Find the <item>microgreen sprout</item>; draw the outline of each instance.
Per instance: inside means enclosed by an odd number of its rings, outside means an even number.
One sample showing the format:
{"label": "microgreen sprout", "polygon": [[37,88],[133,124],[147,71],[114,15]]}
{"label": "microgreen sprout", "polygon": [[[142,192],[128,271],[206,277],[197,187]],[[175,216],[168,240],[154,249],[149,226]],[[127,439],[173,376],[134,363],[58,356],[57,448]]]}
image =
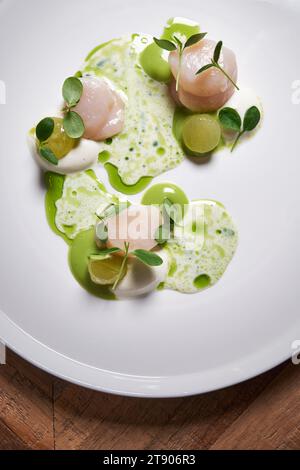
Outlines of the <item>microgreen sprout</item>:
{"label": "microgreen sprout", "polygon": [[243,123],[239,113],[235,109],[228,107],[222,109],[219,113],[219,119],[221,124],[224,129],[226,129],[237,132],[237,136],[230,151],[233,151],[244,133],[253,131],[259,123],[261,119],[261,114],[259,110],[256,106],[251,106],[246,112],[244,116]]}
{"label": "microgreen sprout", "polygon": [[204,66],[196,72],[196,76],[210,69],[211,68],[216,68],[222,73],[226,76],[226,77],[239,92],[239,88],[237,85],[233,80],[221,66],[219,63],[220,58],[223,45],[223,41],[219,41],[216,46],[214,52],[212,60],[211,58],[211,63],[208,64]]}
{"label": "microgreen sprout", "polygon": [[155,43],[161,48],[170,52],[177,50],[178,52],[179,60],[178,71],[176,79],[176,91],[178,91],[179,87],[181,71],[182,59],[183,53],[186,48],[191,46],[199,42],[205,37],[207,33],[197,33],[188,38],[186,42],[182,42],[177,36],[173,35],[173,41],[162,39],[153,38]]}

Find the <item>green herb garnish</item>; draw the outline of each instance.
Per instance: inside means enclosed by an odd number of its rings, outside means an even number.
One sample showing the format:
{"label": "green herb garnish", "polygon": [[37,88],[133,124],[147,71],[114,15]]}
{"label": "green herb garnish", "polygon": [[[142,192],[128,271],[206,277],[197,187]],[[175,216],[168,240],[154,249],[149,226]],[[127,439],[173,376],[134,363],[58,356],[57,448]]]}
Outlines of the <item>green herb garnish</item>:
{"label": "green herb garnish", "polygon": [[173,51],[177,49],[177,46],[172,42],[168,40],[162,39],[158,39],[154,37],[153,39],[156,44],[161,48],[168,51]]}
{"label": "green herb garnish", "polygon": [[56,156],[52,150],[46,145],[47,140],[50,138],[54,130],[55,124],[53,118],[46,117],[39,122],[36,128],[36,136],[39,142],[39,147],[38,145],[40,155],[46,160],[50,163],[57,166],[58,164],[58,160]]}
{"label": "green herb garnish", "polygon": [[174,35],[173,38],[173,42],[165,39],[161,39],[153,38],[155,43],[161,48],[170,52],[177,50],[179,57],[179,64],[177,76],[176,81],[176,91],[178,91],[180,79],[181,70],[182,56],[185,49],[199,42],[205,37],[207,33],[199,33],[192,35],[184,44],[180,39]]}
{"label": "green herb garnish", "polygon": [[229,107],[224,107],[226,108],[221,109],[219,113],[219,119],[222,125],[225,129],[232,130],[237,132],[241,132],[240,131],[242,125],[242,121],[240,116],[238,112],[234,109]]}
{"label": "green herb garnish", "polygon": [[245,132],[250,132],[256,128],[259,123],[261,119],[261,114],[259,110],[256,106],[252,106],[246,111],[242,124],[242,120],[239,114],[235,109],[227,107],[222,109],[219,113],[219,119],[222,126],[226,129],[232,130],[237,132],[238,134],[231,149],[232,152],[235,148],[239,140]]}
{"label": "green herb garnish", "polygon": [[219,41],[216,46],[214,52],[212,60],[211,58],[211,63],[204,66],[199,70],[196,72],[196,76],[207,70],[214,67],[216,68],[225,75],[228,80],[232,83],[235,88],[239,91],[239,87],[237,85],[232,79],[219,64],[220,54],[221,56],[221,51],[223,46],[223,42]]}
{"label": "green herb garnish", "polygon": [[95,254],[90,255],[89,258],[91,260],[101,260],[106,258],[113,254],[117,253],[121,251],[119,248],[108,248],[110,249],[105,249]]}
{"label": "green herb garnish", "polygon": [[166,225],[161,225],[157,230],[155,234],[155,238],[156,242],[160,245],[164,245],[170,238],[170,227],[169,227]]}
{"label": "green herb garnish", "polygon": [[[129,243],[124,242],[124,256],[122,264],[119,273],[115,282],[113,286],[112,291],[116,289],[120,281],[123,277],[126,269],[129,255],[134,256],[146,265],[153,267],[162,265],[163,261],[161,257],[154,253],[149,251],[143,250],[136,250],[132,252],[129,252]],[[109,248],[111,249],[101,251],[100,255],[104,254],[105,256],[116,253],[122,251],[118,248]],[[91,256],[97,256],[96,254]]]}
{"label": "green herb garnish", "polygon": [[83,86],[81,81],[76,77],[70,77],[65,80],[62,91],[63,97],[68,107],[71,108],[77,105],[81,98],[83,91]]}
{"label": "green herb garnish", "polygon": [[176,224],[178,225],[182,219],[181,207],[177,204],[175,204],[167,198],[165,198],[162,205],[164,218],[168,219],[171,224]]}
{"label": "green herb garnish", "polygon": [[58,165],[59,160],[57,158],[51,149],[45,146],[40,146],[39,149],[40,154],[43,158],[49,162],[54,165]]}
{"label": "green herb garnish", "polygon": [[63,121],[63,125],[64,129],[68,136],[75,139],[80,138],[81,138],[84,133],[85,129],[83,121],[79,114],[73,111],[68,111],[65,116]]}
{"label": "green herb garnish", "polygon": [[65,115],[63,121],[63,126],[65,131],[69,137],[76,139],[82,137],[85,131],[84,123],[80,115],[71,109],[76,106],[80,100],[82,96],[83,90],[83,86],[81,81],[76,77],[70,77],[64,81],[62,92],[66,105],[64,109]]}
{"label": "green herb garnish", "polygon": [[126,243],[125,241],[124,245],[125,249],[125,253],[121,267],[119,273],[115,282],[113,286],[112,290],[115,290],[117,287],[120,281],[123,277],[124,273],[126,269],[129,253],[129,243]]}
{"label": "green herb garnish", "polygon": [[118,204],[116,203],[112,203],[107,206],[106,207],[101,213],[100,215],[96,213],[95,215],[99,218],[99,220],[103,221],[107,219],[117,215],[121,212],[129,207],[129,202],[122,202]]}
{"label": "green herb garnish", "polygon": [[41,121],[38,124],[36,128],[36,136],[38,140],[42,143],[48,140],[51,136],[54,130],[55,124],[53,118],[46,117]]}
{"label": "green herb garnish", "polygon": [[163,262],[162,258],[153,252],[148,251],[140,249],[136,250],[131,253],[133,255],[146,265],[151,266],[160,266],[164,263]]}

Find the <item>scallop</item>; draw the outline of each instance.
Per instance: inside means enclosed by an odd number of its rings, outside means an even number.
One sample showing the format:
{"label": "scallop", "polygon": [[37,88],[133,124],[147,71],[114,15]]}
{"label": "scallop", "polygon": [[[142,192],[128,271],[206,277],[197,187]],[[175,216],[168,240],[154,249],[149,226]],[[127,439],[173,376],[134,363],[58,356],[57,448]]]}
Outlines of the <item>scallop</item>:
{"label": "scallop", "polygon": [[122,131],[124,127],[125,115],[125,103],[123,98],[117,91],[112,88],[107,80],[92,76],[81,78],[83,85],[83,92],[80,101],[73,110],[79,114],[83,120],[85,127],[84,138],[96,141],[101,141],[114,136]]}
{"label": "scallop", "polygon": [[[233,94],[235,89],[233,85],[223,73],[214,67],[207,70],[198,75],[195,73],[200,69],[211,62],[216,45],[215,41],[207,39],[203,40],[192,46],[185,49],[182,56],[178,94],[174,88],[174,81],[171,87],[171,93],[187,108],[197,112],[205,112],[214,111],[220,108],[230,99]],[[230,49],[223,46],[219,61],[219,64],[235,83],[238,73],[235,55]],[[170,53],[169,60],[170,65],[174,78],[176,78],[179,70],[179,58],[177,50]]]}
{"label": "scallop", "polygon": [[133,251],[139,249],[150,251],[157,246],[157,242],[155,238],[157,230],[163,222],[163,218],[158,207],[153,206],[132,205],[118,214],[108,219],[107,223],[108,235],[108,247],[116,247],[124,250],[124,244],[129,243],[129,251]]}

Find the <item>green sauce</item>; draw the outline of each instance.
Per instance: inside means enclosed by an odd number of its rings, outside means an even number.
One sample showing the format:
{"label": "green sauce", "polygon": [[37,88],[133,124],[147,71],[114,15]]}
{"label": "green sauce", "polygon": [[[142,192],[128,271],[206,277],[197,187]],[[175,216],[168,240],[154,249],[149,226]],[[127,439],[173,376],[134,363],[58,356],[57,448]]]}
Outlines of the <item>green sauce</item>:
{"label": "green sauce", "polygon": [[144,49],[140,56],[140,63],[144,70],[152,79],[160,82],[167,83],[171,80],[171,71],[165,52],[159,47],[154,43],[152,43]]}
{"label": "green sauce", "polygon": [[[145,72],[153,79],[160,82],[166,83],[170,82],[172,75],[168,61],[168,53],[160,48],[153,42],[146,47],[140,56],[140,63]],[[198,24],[182,18],[171,18],[167,23],[161,38],[171,40],[173,40],[173,35],[175,34],[184,41],[185,41],[191,36],[199,32],[200,30]]]}
{"label": "green sauce", "polygon": [[70,268],[75,278],[81,286],[94,296],[109,300],[115,300],[115,296],[111,292],[108,286],[103,286],[93,283],[88,272],[88,257],[92,254],[96,254],[99,250],[95,242],[94,229],[87,230],[89,231],[80,232],[74,240],[70,248],[69,255],[69,262]]}
{"label": "green sauce", "polygon": [[55,223],[56,213],[57,211],[56,202],[62,197],[65,178],[65,176],[51,172],[47,172],[45,175],[45,179],[47,190],[45,200],[45,207],[47,220],[53,232],[60,236],[70,245],[71,241],[66,235],[59,231]]}
{"label": "green sauce", "polygon": [[170,183],[161,183],[154,185],[150,188],[146,192],[143,197],[141,203],[145,205],[161,205],[167,197],[173,204],[179,204],[184,210],[184,206],[188,205],[189,201],[183,190],[174,184]]}
{"label": "green sauce", "polygon": [[86,62],[88,61],[100,50],[111,43],[114,40],[110,40],[97,46],[93,49],[90,52],[87,56],[85,60]]}
{"label": "green sauce", "polygon": [[106,163],[104,166],[108,174],[110,185],[116,190],[124,194],[129,195],[133,195],[137,194],[142,191],[152,182],[153,178],[146,176],[141,178],[138,182],[133,185],[128,185],[123,182],[118,172],[118,168],[110,163]]}
{"label": "green sauce", "polygon": [[103,150],[105,151],[100,152],[98,156],[98,162],[103,164],[108,162],[110,158],[110,154],[107,150]]}
{"label": "green sauce", "polygon": [[210,286],[211,282],[211,280],[209,276],[205,274],[201,274],[194,280],[194,284],[197,289],[201,290],[206,288]]}
{"label": "green sauce", "polygon": [[174,136],[180,145],[182,145],[183,144],[182,139],[182,132],[185,120],[194,114],[196,114],[186,108],[180,107],[178,106],[175,111],[173,121],[173,132]]}

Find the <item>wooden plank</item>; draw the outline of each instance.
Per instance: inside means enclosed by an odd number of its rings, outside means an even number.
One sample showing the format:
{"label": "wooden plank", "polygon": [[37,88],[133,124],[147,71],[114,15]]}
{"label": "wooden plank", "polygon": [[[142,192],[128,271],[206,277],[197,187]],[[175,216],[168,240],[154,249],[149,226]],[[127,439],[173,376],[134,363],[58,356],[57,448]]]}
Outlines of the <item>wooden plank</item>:
{"label": "wooden plank", "polygon": [[8,356],[8,365],[0,368],[0,449],[51,449],[55,447],[59,449],[103,449],[107,450],[128,449],[238,449],[300,449],[300,395],[300,369],[291,365],[283,365],[276,369],[243,384],[206,395],[181,399],[156,400],[123,398],[95,392],[68,383],[53,377],[28,364],[9,351]]}
{"label": "wooden plank", "polygon": [[284,365],[272,371],[243,384],[220,391],[196,397],[177,399],[137,399],[117,397],[91,391],[73,385],[62,383],[56,385],[55,407],[56,449],[99,449],[112,450],[127,449],[131,450],[144,449],[208,449],[218,438],[246,409],[284,367]]}
{"label": "wooden plank", "polygon": [[54,445],[53,422],[53,407],[52,390],[53,378],[49,375],[32,366],[8,350],[7,359],[7,365],[0,366],[0,445],[1,449],[53,449]]}
{"label": "wooden plank", "polygon": [[291,449],[300,449],[300,367],[289,364],[285,369],[278,377],[227,430],[216,442],[211,448],[215,449]]}

